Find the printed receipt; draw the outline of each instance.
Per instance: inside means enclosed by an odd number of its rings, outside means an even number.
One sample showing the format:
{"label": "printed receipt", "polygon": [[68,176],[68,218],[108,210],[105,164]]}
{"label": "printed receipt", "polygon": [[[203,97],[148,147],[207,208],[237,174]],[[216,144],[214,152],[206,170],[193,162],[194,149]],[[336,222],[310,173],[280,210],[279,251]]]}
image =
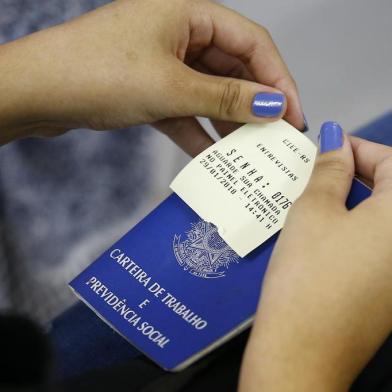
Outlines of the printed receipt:
{"label": "printed receipt", "polygon": [[263,125],[247,124],[219,141],[192,160],[177,176],[171,184],[171,189],[203,219],[216,225],[220,235],[239,256],[244,257],[282,228],[290,207],[305,189],[313,169],[317,148],[307,137],[283,120]]}

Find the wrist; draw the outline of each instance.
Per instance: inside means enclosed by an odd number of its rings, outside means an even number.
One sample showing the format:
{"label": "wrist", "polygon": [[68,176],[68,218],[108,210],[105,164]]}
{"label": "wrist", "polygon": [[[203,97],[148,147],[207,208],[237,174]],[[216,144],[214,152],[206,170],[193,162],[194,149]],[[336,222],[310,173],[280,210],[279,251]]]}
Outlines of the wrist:
{"label": "wrist", "polygon": [[66,99],[60,95],[66,86],[63,80],[65,74],[60,74],[59,64],[61,64],[61,59],[58,39],[57,28],[52,28],[0,46],[0,72],[2,76],[0,82],[0,145],[21,138],[32,136],[50,136],[62,133],[66,130],[81,125],[69,118],[66,108],[68,104]]}
{"label": "wrist", "polygon": [[351,374],[339,360],[331,360],[323,348],[312,347],[312,343],[305,347],[301,345],[291,344],[287,345],[281,342],[276,342],[274,337],[263,336],[261,341],[251,338],[246,349],[241,371],[240,392],[256,392],[261,390],[267,392],[293,391],[310,392],[316,391],[325,392],[342,392],[348,390],[355,376]]}
{"label": "wrist", "polygon": [[[242,365],[240,391],[253,392],[261,390],[268,392],[288,390],[305,392],[309,391],[332,392],[348,391],[350,387],[361,370],[375,353],[389,333],[390,327],[380,318],[364,328],[362,324],[349,327],[351,323],[337,323],[338,317],[334,318],[334,323],[329,323],[322,316],[309,318],[297,318],[286,309],[284,316],[275,318],[276,308],[273,312],[259,312],[249,340]],[[341,321],[346,316],[341,315]]]}
{"label": "wrist", "polygon": [[18,77],[13,70],[14,67],[12,58],[12,52],[9,48],[10,44],[0,45],[0,72],[1,76],[0,85],[0,145],[8,142],[12,140],[26,136],[27,130],[22,124],[18,124],[18,119],[21,120],[24,116],[22,112],[22,108],[21,101],[16,100],[15,87]]}
{"label": "wrist", "polygon": [[258,312],[244,358],[241,379],[241,391],[251,392],[261,390],[268,392],[287,390],[306,392],[311,391],[334,392],[347,391],[362,367],[371,355],[360,340],[357,330],[346,325],[341,325],[337,322],[331,325],[323,317],[322,313],[307,318],[305,308],[301,317],[297,315],[291,303],[282,309],[275,303],[269,304],[264,303],[264,312]]}

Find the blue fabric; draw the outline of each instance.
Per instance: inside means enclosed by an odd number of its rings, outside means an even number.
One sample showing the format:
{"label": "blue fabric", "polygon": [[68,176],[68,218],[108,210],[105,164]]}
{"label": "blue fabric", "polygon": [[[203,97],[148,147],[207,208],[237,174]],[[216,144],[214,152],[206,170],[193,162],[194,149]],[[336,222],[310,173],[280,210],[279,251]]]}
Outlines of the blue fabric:
{"label": "blue fabric", "polygon": [[392,146],[392,111],[391,111],[353,132],[353,134],[359,137],[378,143],[387,145]]}
{"label": "blue fabric", "polygon": [[56,366],[60,378],[68,378],[82,374],[90,370],[99,369],[118,364],[123,363],[141,354],[123,338],[102,321],[86,306],[80,302],[72,307],[57,318],[52,325],[51,338],[55,351]]}

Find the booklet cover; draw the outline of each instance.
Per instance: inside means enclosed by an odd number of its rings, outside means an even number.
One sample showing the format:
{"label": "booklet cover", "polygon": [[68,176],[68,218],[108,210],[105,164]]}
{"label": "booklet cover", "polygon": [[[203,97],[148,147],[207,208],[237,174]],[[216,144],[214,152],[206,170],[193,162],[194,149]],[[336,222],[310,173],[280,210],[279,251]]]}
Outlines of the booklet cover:
{"label": "booklet cover", "polygon": [[[221,237],[216,226],[204,220],[177,195],[173,193],[146,217],[70,283],[71,288],[94,312],[138,349],[164,369],[176,371],[186,367],[249,326],[256,311],[262,279],[279,233],[276,233],[244,257],[240,257]],[[347,204],[351,208],[370,195],[371,190],[355,178]],[[282,170],[282,175],[287,176],[287,171]],[[254,219],[254,214],[244,210]],[[257,212],[259,222],[262,213]],[[264,208],[259,198],[260,209]]]}

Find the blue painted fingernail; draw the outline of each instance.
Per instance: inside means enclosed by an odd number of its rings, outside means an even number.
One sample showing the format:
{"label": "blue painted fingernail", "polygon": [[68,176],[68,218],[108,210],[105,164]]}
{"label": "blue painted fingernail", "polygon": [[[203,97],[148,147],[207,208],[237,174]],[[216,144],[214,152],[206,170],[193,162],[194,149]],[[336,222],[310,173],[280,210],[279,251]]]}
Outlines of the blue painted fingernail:
{"label": "blue painted fingernail", "polygon": [[303,132],[307,132],[309,129],[308,122],[305,116],[305,114],[303,114],[304,127],[302,131]]}
{"label": "blue painted fingernail", "polygon": [[280,115],[284,107],[285,99],[285,95],[278,93],[259,93],[255,95],[252,104],[252,111],[255,116],[262,117],[275,117]]}
{"label": "blue painted fingernail", "polygon": [[328,121],[323,124],[320,131],[319,140],[320,148],[320,152],[323,153],[339,149],[343,146],[343,131],[340,125],[336,122]]}

